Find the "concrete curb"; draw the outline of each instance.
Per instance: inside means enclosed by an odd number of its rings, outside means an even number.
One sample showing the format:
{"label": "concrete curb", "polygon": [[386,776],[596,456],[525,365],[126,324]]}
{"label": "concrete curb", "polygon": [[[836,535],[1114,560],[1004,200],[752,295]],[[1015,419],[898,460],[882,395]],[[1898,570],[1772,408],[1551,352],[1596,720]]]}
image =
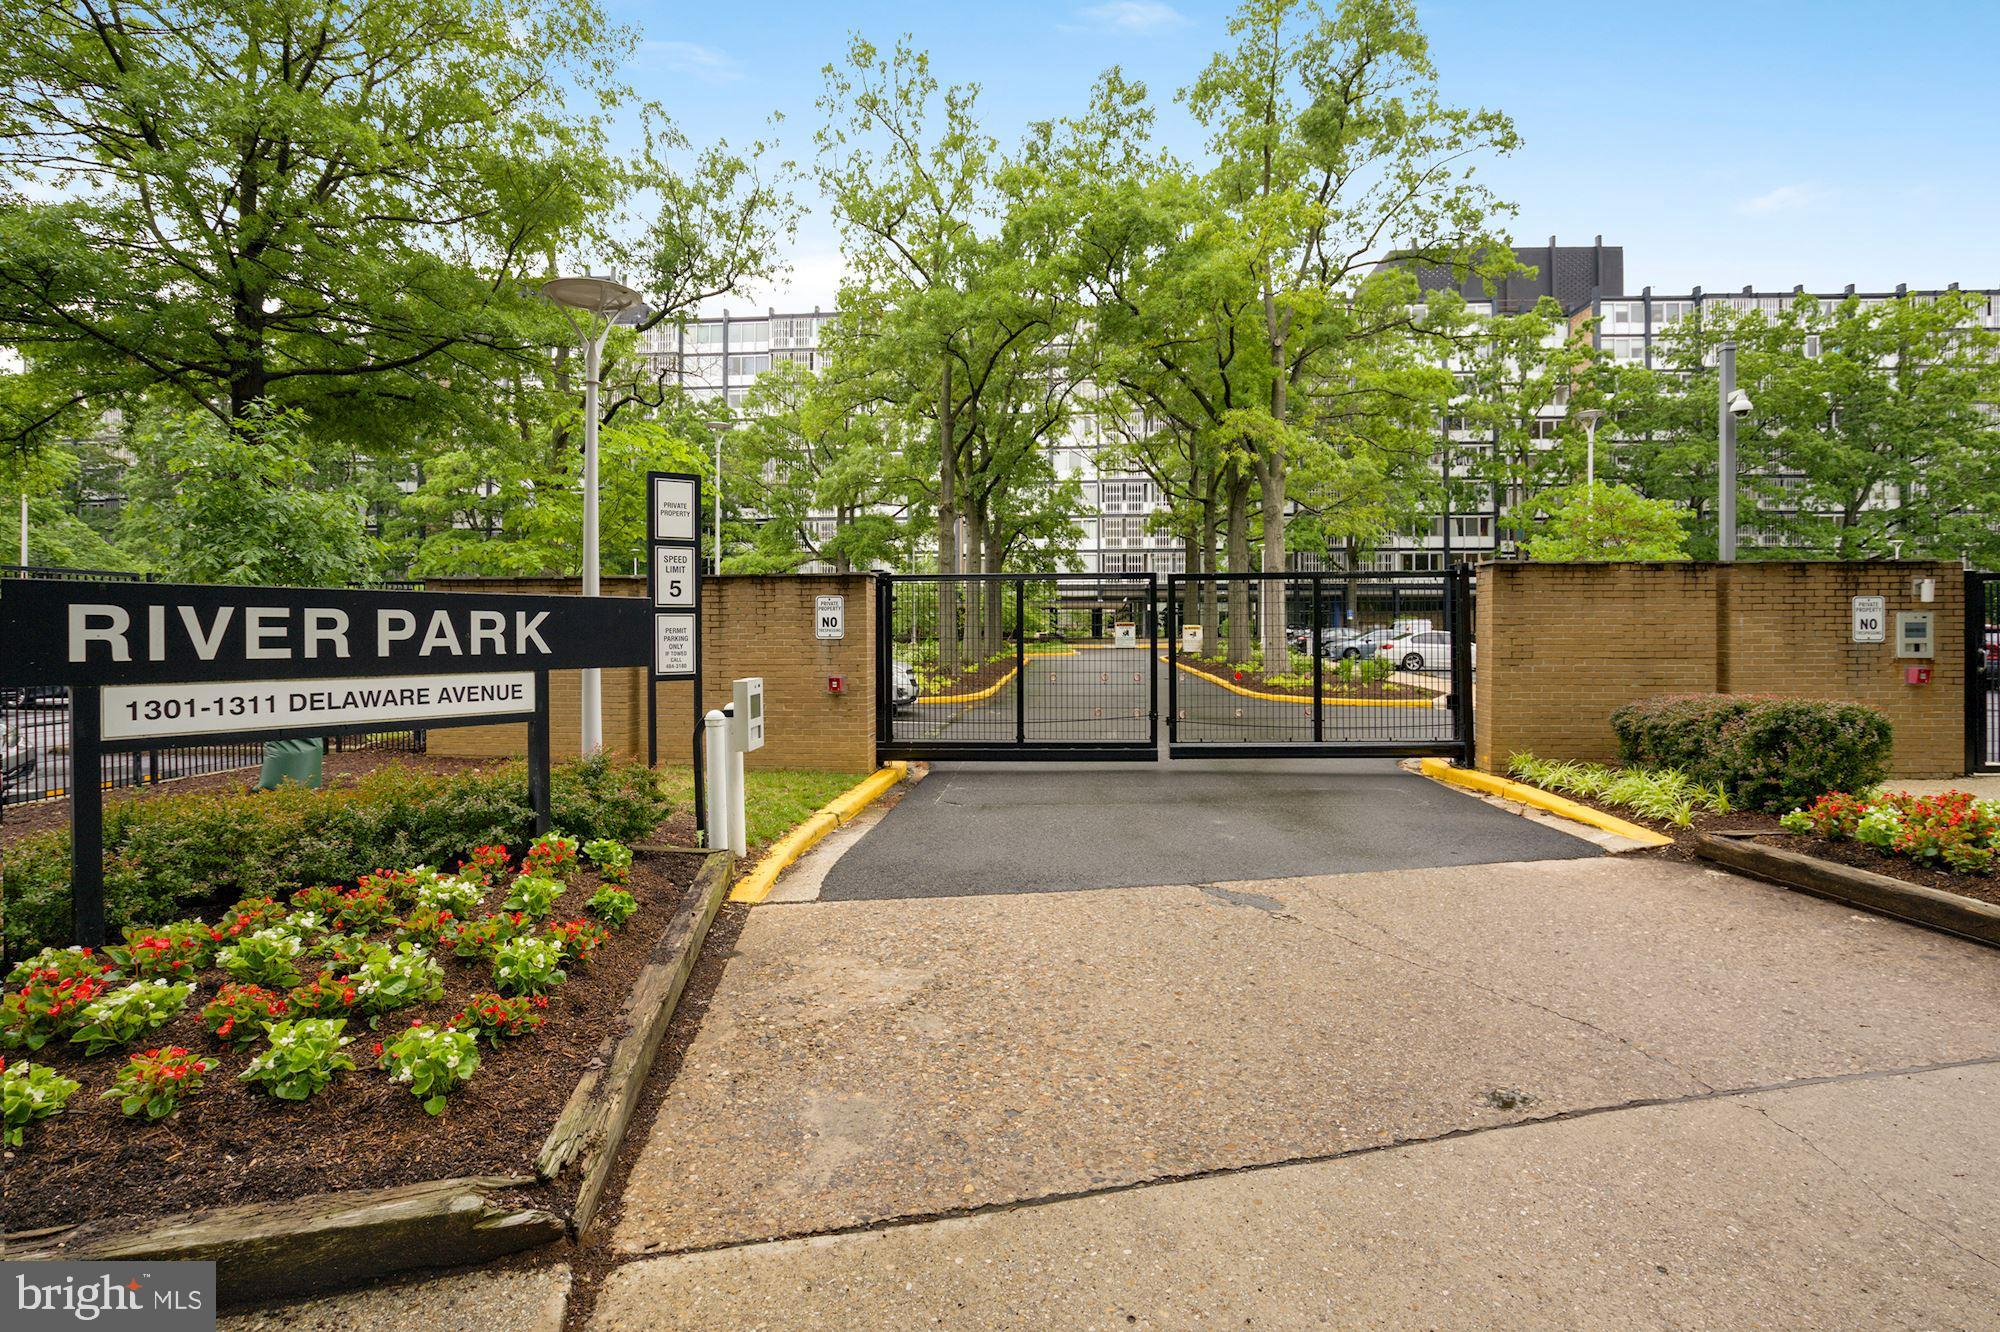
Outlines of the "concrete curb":
{"label": "concrete curb", "polygon": [[859,813],[905,778],[909,765],[901,761],[891,761],[817,811],[781,838],[749,872],[739,879],[729,895],[729,901],[751,904],[761,903],[769,896],[780,874],[835,829],[853,820]]}
{"label": "concrete curb", "polygon": [[2000,907],[1960,895],[1788,850],[1756,844],[1757,832],[1720,832],[1697,836],[1694,850],[1703,858],[1798,891],[1861,908],[1994,947],[2000,947]]}
{"label": "concrete curb", "polygon": [[1673,838],[1533,786],[1474,770],[1458,768],[1441,758],[1424,758],[1420,765],[1421,774],[1434,780],[1514,801],[1627,839],[1643,847],[1657,847],[1673,844]]}

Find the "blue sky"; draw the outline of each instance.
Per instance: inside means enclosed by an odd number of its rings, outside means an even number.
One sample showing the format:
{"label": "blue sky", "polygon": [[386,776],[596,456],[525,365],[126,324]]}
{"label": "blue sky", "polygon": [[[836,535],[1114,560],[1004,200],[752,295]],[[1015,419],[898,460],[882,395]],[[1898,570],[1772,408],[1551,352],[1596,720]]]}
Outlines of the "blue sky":
{"label": "blue sky", "polygon": [[[2000,3],[1706,0],[1419,4],[1448,100],[1508,111],[1526,140],[1522,151],[1488,168],[1489,183],[1518,205],[1517,239],[1624,245],[1628,286],[1660,290],[1863,286],[2000,285]],[[930,52],[941,80],[980,82],[985,125],[1008,145],[1028,121],[1079,109],[1096,74],[1114,62],[1149,84],[1162,111],[1162,138],[1192,156],[1200,138],[1170,100],[1225,40],[1229,5],[1185,0],[1077,0],[1073,3],[753,3],[698,6],[661,0],[611,0],[612,12],[646,39],[628,74],[698,142],[747,139],[773,110],[785,116],[778,138],[801,163],[809,161],[823,65],[839,56],[852,29],[885,46],[905,31]],[[837,236],[809,182],[804,195],[813,210],[797,238],[791,282],[738,304],[831,305],[838,278]]]}

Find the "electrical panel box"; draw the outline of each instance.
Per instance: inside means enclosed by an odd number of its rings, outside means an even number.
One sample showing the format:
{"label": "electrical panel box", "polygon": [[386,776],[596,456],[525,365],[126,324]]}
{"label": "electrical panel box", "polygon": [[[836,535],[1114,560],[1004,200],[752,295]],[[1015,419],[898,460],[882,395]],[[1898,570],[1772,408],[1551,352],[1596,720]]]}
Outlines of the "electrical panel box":
{"label": "electrical panel box", "polygon": [[1935,657],[1934,642],[1934,612],[1897,612],[1895,616],[1896,624],[1896,655],[1900,658],[1931,658]]}
{"label": "electrical panel box", "polygon": [[759,677],[736,679],[733,683],[733,705],[730,719],[732,745],[739,752],[747,753],[763,747],[765,736],[763,680]]}

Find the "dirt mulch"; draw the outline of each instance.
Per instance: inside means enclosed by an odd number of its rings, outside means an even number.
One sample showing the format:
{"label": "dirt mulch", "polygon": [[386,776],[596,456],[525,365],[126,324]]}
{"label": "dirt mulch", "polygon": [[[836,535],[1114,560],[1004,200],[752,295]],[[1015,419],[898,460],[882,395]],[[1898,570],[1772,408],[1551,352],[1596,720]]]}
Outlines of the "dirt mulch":
{"label": "dirt mulch", "polygon": [[[495,765],[494,759],[442,757],[406,752],[366,751],[326,755],[323,770],[327,789],[353,785],[362,775],[394,763],[413,769],[454,774]],[[257,768],[243,768],[173,779],[154,785],[105,791],[104,807],[171,796],[217,792],[244,793],[256,785]],[[69,830],[72,802],[66,797],[32,803],[7,805],[0,812],[0,847],[34,833]]]}
{"label": "dirt mulch", "polygon": [[966,669],[953,676],[949,682],[923,683],[917,702],[922,703],[949,697],[958,697],[992,687],[1010,675],[1017,668],[1013,658],[1009,656]]}
{"label": "dirt mulch", "polygon": [[1567,798],[1675,838],[1674,845],[1630,853],[1688,861],[1699,859],[1693,847],[1697,834],[1752,830],[1769,833],[1757,840],[1763,844],[2000,906],[2000,876],[1969,875],[1931,867],[1909,857],[1886,854],[1861,843],[1792,834],[1782,830],[1776,816],[1758,812],[1697,813],[1688,829],[1644,818],[1631,809],[1582,796],[1564,794]]}
{"label": "dirt mulch", "polygon": [[[62,1114],[29,1127],[27,1145],[3,1154],[8,1178],[5,1229],[15,1231],[124,1216],[156,1217],[197,1208],[480,1174],[534,1174],[534,1158],[601,1041],[622,1035],[621,1015],[632,985],[691,885],[702,860],[694,855],[640,856],[628,885],[641,904],[637,913],[551,994],[540,1029],[497,1047],[481,1044],[481,1066],[439,1117],[426,1115],[418,1099],[372,1066],[370,1045],[418,1019],[441,1023],[458,1011],[469,993],[493,988],[486,964],[433,949],[446,974],[444,1000],[384,1015],[378,1032],[351,1018],[349,1053],[357,1065],[303,1104],[284,1102],[237,1078],[259,1047],[219,1044],[201,1027],[200,1010],[224,976],[211,968],[179,1018],[123,1050],[87,1057],[61,1042],[7,1056],[49,1065],[82,1084]],[[131,1052],[174,1044],[221,1061],[174,1115],[154,1123],[124,1118],[114,1100],[99,1099]],[[575,873],[558,909],[560,919],[576,913],[600,884],[594,872]],[[568,1201],[543,1185],[543,1205]],[[505,888],[495,886],[486,907],[494,910]]]}
{"label": "dirt mulch", "polygon": [[[1345,684],[1335,681],[1333,665],[1329,664],[1322,682],[1322,699],[1328,701],[1345,699],[1429,701],[1449,692],[1449,688],[1428,689],[1390,680],[1378,680],[1363,684]],[[1197,658],[1186,662],[1191,669],[1238,686],[1262,692],[1282,694],[1306,703],[1311,703],[1312,691],[1310,685],[1302,687],[1288,681],[1281,684],[1270,683],[1261,671],[1249,665],[1213,659]]]}

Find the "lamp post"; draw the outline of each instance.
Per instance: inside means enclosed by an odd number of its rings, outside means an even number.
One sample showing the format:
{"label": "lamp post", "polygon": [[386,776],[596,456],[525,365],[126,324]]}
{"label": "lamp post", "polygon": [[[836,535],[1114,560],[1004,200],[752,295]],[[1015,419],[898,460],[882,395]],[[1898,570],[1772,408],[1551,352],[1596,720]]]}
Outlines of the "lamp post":
{"label": "lamp post", "polygon": [[1737,423],[1751,414],[1752,404],[1748,394],[1736,387],[1736,348],[1733,341],[1723,341],[1718,348],[1718,435],[1719,439],[1718,518],[1719,558],[1722,562],[1734,562],[1737,554]]}
{"label": "lamp post", "polygon": [[1604,410],[1596,408],[1579,410],[1578,417],[1586,425],[1587,439],[1586,469],[1588,501],[1594,506],[1594,440],[1596,427],[1606,414]]}
{"label": "lamp post", "polygon": [[[541,295],[562,307],[578,337],[584,357],[584,441],[582,589],[584,596],[600,595],[599,528],[598,406],[602,350],[611,328],[622,315],[645,309],[640,293],[612,279],[590,276],[554,278],[542,285]],[[581,706],[581,753],[589,756],[602,748],[602,701],[600,672],[594,668],[583,671]],[[590,318],[582,325],[570,311],[583,310]]]}

